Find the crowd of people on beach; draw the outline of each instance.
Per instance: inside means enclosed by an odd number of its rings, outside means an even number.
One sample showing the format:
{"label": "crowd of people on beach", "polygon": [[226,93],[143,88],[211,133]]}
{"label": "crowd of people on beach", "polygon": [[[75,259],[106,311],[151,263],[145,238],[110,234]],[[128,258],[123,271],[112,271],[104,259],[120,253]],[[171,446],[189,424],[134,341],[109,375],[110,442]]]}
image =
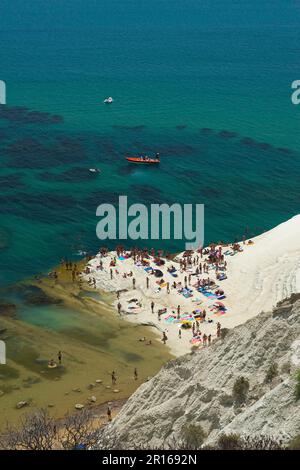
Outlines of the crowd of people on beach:
{"label": "crowd of people on beach", "polygon": [[[232,255],[243,250],[241,244],[235,243],[231,245],[212,245],[207,248],[194,251],[189,250],[176,256],[172,256],[162,251],[135,249],[126,250],[122,247],[118,247],[115,252],[109,252],[106,248],[102,248],[97,256],[86,256],[84,269],[81,271],[81,264],[65,259],[61,260],[61,268],[47,274],[56,284],[60,276],[65,280],[65,273],[69,274],[67,279],[76,285],[79,289],[105,289],[106,281],[110,282],[116,296],[115,306],[119,315],[134,313],[138,314],[142,309],[148,311],[152,324],[155,313],[162,335],[161,340],[164,345],[168,344],[171,324],[174,324],[178,329],[177,337],[180,342],[188,338],[190,348],[208,347],[212,344],[213,340],[221,337],[221,324],[215,316],[226,313],[227,307],[218,300],[226,299],[225,291],[220,285],[222,280],[227,278],[228,273],[226,256]],[[62,352],[58,351],[57,360],[51,359],[48,364],[48,368],[54,368],[62,365]],[[153,340],[142,337],[137,339],[146,346],[152,346]],[[117,382],[116,371],[111,371],[111,380],[113,387]],[[132,380],[138,380],[138,373],[135,367]],[[108,405],[107,416],[111,420],[111,410]],[[207,299],[214,303],[207,306]],[[211,324],[210,331],[205,327]],[[129,261],[126,265],[123,261]],[[134,309],[130,313],[129,308]]]}
{"label": "crowd of people on beach", "polygon": [[[238,242],[231,245],[213,244],[206,248],[201,248],[195,251],[189,250],[174,257],[162,250],[152,250],[134,248],[126,251],[122,246],[117,247],[115,252],[109,252],[107,248],[100,248],[95,268],[90,262],[96,258],[87,255],[84,271],[80,272],[77,263],[65,259],[61,260],[61,267],[71,275],[72,283],[77,283],[79,289],[83,289],[84,283],[89,288],[103,288],[96,273],[101,273],[113,283],[119,284],[121,280],[130,281],[132,290],[142,290],[143,299],[122,299],[122,289],[116,288],[117,301],[116,306],[119,315],[128,313],[128,305],[129,303],[136,313],[138,308],[148,308],[151,314],[157,313],[157,320],[161,326],[163,320],[169,325],[162,332],[162,343],[167,344],[168,338],[167,333],[171,323],[178,324],[178,339],[182,340],[182,330],[191,330],[190,346],[210,346],[213,339],[221,337],[221,323],[217,322],[213,331],[201,331],[203,325],[214,324],[216,319],[211,316],[226,313],[226,306],[220,300],[227,299],[224,290],[218,283],[227,278],[227,266],[226,255],[235,253],[244,250]],[[152,295],[153,287],[155,294],[165,294],[177,293],[180,299],[185,298],[190,300],[189,304],[172,305],[172,302],[160,297],[154,299]],[[124,271],[122,264],[123,260],[131,260],[130,269]],[[56,283],[59,276],[57,270],[48,274]],[[144,275],[137,274],[135,267],[144,267]],[[205,299],[218,301],[209,306],[205,305]],[[153,342],[145,341],[148,346]],[[147,298],[149,298],[149,307],[147,307]],[[161,306],[164,301],[167,306]],[[195,299],[195,295],[201,296]]]}
{"label": "crowd of people on beach", "polygon": [[[125,294],[123,302],[120,288],[117,292],[117,300],[116,307],[119,314],[128,313],[128,303],[136,314],[138,308],[147,308],[147,298],[149,298],[149,313],[157,313],[157,320],[160,324],[163,318],[170,326],[170,322],[178,324],[178,339],[182,340],[182,330],[191,330],[190,346],[205,347],[211,345],[213,339],[221,336],[221,323],[211,318],[215,314],[225,314],[227,309],[223,302],[218,301],[226,298],[224,290],[218,283],[227,278],[227,266],[226,255],[235,253],[243,250],[240,244],[235,243],[230,246],[226,245],[211,245],[207,248],[194,251],[188,250],[181,254],[174,257],[160,250],[146,250],[135,248],[127,251],[122,247],[117,247],[116,251],[111,253],[103,247],[99,253],[96,266],[86,265],[84,272],[85,278],[90,286],[97,287],[97,277],[93,272],[102,272],[113,282],[120,279],[131,280],[131,287],[134,292],[137,288],[142,291],[143,299],[128,299]],[[166,300],[158,296],[157,305],[151,298],[154,289],[154,294],[164,293],[169,294],[173,292],[190,300],[190,305],[172,305],[167,300],[165,308],[161,304]],[[214,332],[201,332],[202,325],[214,323],[216,327]],[[130,260],[132,268],[127,271],[121,268],[123,260]],[[209,300],[216,300],[208,311],[204,307],[205,297]],[[162,331],[162,341],[165,345],[168,340],[167,332],[168,328]],[[143,268],[141,276],[136,273],[136,267]],[[195,298],[195,295],[203,294],[204,298]],[[173,280],[165,278],[172,276]]]}

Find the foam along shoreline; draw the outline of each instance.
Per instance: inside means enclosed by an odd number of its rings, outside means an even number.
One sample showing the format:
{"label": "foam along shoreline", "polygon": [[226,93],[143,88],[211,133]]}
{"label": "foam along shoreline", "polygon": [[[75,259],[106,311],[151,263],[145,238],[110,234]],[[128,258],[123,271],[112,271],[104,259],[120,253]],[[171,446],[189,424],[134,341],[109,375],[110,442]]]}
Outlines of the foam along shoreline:
{"label": "foam along shoreline", "polygon": [[[165,265],[157,266],[152,255],[144,261],[134,262],[133,257],[118,256],[116,252],[111,252],[104,256],[98,254],[88,263],[82,276],[86,282],[95,280],[95,288],[111,292],[121,291],[119,300],[114,302],[115,309],[121,304],[120,314],[125,314],[128,320],[142,324],[151,324],[158,332],[158,341],[162,340],[163,331],[167,336],[167,343],[173,355],[177,356],[190,352],[192,346],[203,347],[203,335],[210,335],[213,341],[217,335],[217,323],[220,322],[222,328],[231,328],[242,323],[264,311],[270,310],[280,301],[294,293],[300,292],[300,214],[266,232],[252,239],[253,244],[248,241],[239,243],[240,251],[234,251],[231,245],[214,248],[215,253],[222,253],[223,261],[219,262],[217,273],[215,264],[208,262],[210,252],[206,249],[202,254],[194,252],[190,258],[181,253],[173,260],[165,260]],[[199,282],[208,278],[215,284],[201,292],[198,291]],[[195,275],[199,263],[208,265],[208,272]],[[158,278],[147,270],[147,265],[164,273],[162,277]],[[183,323],[194,325],[196,334],[199,329],[202,335],[193,335],[192,328],[182,328]],[[180,259],[192,261],[184,269],[180,268]],[[191,297],[188,291],[178,292],[185,284],[185,277],[191,293]],[[167,271],[171,266],[175,267],[177,277]],[[225,279],[217,280],[216,273],[225,274]],[[203,309],[207,313],[204,322],[198,315],[203,315]],[[219,290],[224,291],[225,296],[215,295]],[[166,312],[159,316],[158,311],[166,308]],[[151,312],[151,302],[154,302],[154,313]],[[160,288],[158,284],[162,278],[164,282]],[[178,318],[178,305],[180,305],[180,318]],[[172,287],[174,280],[177,284],[177,288]],[[115,258],[116,266],[110,265]],[[199,323],[196,327],[195,315]],[[135,281],[135,290],[133,286],[133,277]],[[166,290],[169,282],[169,294]],[[149,287],[146,286],[149,278]],[[181,338],[178,337],[181,329]]]}

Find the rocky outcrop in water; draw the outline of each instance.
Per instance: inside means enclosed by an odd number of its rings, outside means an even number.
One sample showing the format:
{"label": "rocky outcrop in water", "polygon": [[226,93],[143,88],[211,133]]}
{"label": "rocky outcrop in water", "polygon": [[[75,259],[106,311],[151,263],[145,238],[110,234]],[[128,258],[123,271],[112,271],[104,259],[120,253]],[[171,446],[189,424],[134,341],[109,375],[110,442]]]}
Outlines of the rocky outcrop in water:
{"label": "rocky outcrop in water", "polygon": [[0,316],[11,317],[15,317],[16,315],[16,305],[3,299],[0,299]]}

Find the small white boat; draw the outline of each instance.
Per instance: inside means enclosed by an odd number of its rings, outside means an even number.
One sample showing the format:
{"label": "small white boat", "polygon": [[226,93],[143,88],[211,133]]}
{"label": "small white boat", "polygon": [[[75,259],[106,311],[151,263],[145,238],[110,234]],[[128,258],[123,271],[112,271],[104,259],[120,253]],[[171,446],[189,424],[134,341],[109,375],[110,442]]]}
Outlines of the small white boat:
{"label": "small white boat", "polygon": [[93,173],[99,173],[102,171],[100,169],[96,168],[90,168],[89,171]]}
{"label": "small white boat", "polygon": [[109,97],[105,99],[104,102],[105,103],[109,104],[113,102],[114,101],[112,97]]}

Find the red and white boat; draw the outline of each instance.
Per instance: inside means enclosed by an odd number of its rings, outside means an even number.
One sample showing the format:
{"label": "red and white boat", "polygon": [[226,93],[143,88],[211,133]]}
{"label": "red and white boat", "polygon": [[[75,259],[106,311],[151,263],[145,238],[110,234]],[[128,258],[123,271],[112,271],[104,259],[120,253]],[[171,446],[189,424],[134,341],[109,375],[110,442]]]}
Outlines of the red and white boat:
{"label": "red and white boat", "polygon": [[159,164],[160,162],[160,156],[158,152],[155,156],[156,157],[150,157],[146,155],[141,155],[137,157],[135,156],[126,156],[126,160],[132,163],[143,164]]}

